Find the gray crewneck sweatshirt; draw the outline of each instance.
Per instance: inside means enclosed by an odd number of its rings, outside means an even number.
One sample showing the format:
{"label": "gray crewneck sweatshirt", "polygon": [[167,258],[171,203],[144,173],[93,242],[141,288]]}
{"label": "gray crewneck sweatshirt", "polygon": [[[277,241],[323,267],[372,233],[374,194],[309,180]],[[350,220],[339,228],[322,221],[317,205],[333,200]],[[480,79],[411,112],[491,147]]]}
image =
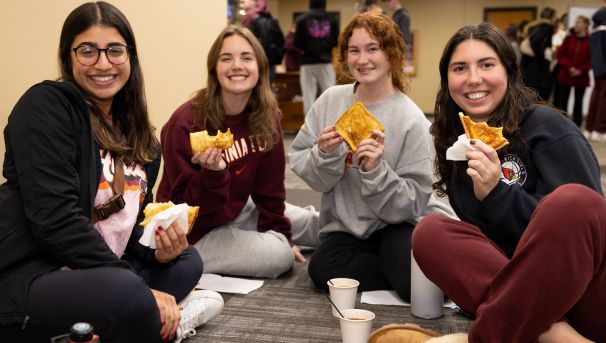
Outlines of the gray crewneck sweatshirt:
{"label": "gray crewneck sweatshirt", "polygon": [[323,154],[316,145],[318,133],[335,122],[355,101],[353,84],[332,86],[320,96],[306,116],[305,123],[292,143],[288,156],[291,169],[313,189],[322,193],[320,216],[321,235],[330,232],[347,232],[361,239],[366,239],[375,231],[387,225],[406,221],[416,224],[418,218],[431,213],[453,214],[451,210],[432,199],[428,209],[428,205],[432,192],[432,144],[429,128],[430,124],[421,110],[408,96],[398,91],[383,102],[366,106],[369,111],[385,126],[384,154],[380,165],[371,171],[362,170],[355,156],[347,157],[350,152],[345,142],[330,154]]}

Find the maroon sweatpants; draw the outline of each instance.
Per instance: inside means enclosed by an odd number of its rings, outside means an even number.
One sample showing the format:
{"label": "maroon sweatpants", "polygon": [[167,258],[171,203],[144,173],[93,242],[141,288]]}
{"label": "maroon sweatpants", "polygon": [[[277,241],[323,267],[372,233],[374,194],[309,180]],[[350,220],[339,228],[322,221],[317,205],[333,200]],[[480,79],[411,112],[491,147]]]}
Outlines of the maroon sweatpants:
{"label": "maroon sweatpants", "polygon": [[594,88],[592,93],[585,125],[586,130],[591,132],[596,131],[600,133],[606,133],[606,77],[595,78]]}
{"label": "maroon sweatpants", "polygon": [[596,192],[584,186],[571,184],[559,187],[539,203],[513,255],[510,259],[486,236],[476,226],[439,215],[427,217],[418,224],[413,233],[413,249],[415,258],[424,273],[463,309],[476,316],[469,335],[469,342],[534,342],[557,321],[566,320],[584,336],[598,342],[606,342],[606,201]]}

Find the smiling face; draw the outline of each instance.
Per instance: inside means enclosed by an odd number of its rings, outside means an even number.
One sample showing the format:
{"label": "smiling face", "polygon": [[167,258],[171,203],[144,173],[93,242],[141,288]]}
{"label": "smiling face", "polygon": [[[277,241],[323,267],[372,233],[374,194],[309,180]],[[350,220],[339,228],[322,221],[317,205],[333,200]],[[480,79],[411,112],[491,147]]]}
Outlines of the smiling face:
{"label": "smiling face", "polygon": [[[71,57],[72,71],[75,82],[90,95],[100,109],[106,114],[110,112],[112,102],[114,97],[124,86],[129,80],[131,69],[130,61],[128,60],[124,63],[119,65],[115,65],[109,62],[105,53],[101,52],[98,61],[94,64],[90,66],[85,66],[78,62],[75,53],[71,52]],[[85,31],[76,36],[71,47],[76,48],[80,46],[86,45],[102,49],[118,44],[123,45],[127,45],[124,39],[115,28],[97,25],[93,25]]]}
{"label": "smiling face", "polygon": [[256,56],[250,43],[240,35],[235,34],[228,37],[223,41],[216,67],[217,77],[223,96],[238,95],[250,96],[259,79],[259,69]]}
{"label": "smiling face", "polygon": [[347,62],[349,70],[353,77],[361,84],[367,86],[379,86],[386,83],[391,84],[390,69],[390,65],[387,54],[382,50],[378,41],[370,35],[365,28],[354,28],[348,43],[347,54]]}
{"label": "smiling face", "polygon": [[456,104],[469,116],[476,122],[487,121],[504,97],[507,89],[508,78],[506,70],[496,53],[490,46],[480,40],[467,39],[459,44],[452,55],[448,67],[448,87],[450,95]]}

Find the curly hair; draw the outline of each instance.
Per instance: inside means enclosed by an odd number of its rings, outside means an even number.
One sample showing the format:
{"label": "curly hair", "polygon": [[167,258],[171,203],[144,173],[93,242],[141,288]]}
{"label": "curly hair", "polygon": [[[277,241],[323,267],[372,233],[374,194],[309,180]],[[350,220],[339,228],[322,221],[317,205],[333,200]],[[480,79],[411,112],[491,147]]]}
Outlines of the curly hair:
{"label": "curly hair", "polygon": [[355,28],[365,28],[372,37],[377,40],[381,48],[387,55],[390,65],[390,72],[392,79],[392,84],[403,93],[407,93],[409,89],[409,82],[407,77],[405,76],[403,63],[406,59],[406,52],[407,48],[400,30],[393,20],[383,14],[377,13],[366,12],[355,15],[350,22],[340,34],[338,41],[338,63],[337,67],[338,77],[338,82],[343,83],[349,83],[355,80],[350,71],[347,64],[348,42]]}
{"label": "curly hair", "polygon": [[[130,47],[128,51],[128,62],[132,68],[128,81],[120,91],[114,96],[111,111],[116,129],[108,125],[103,118],[103,114],[89,94],[83,92],[91,111],[91,126],[97,142],[101,147],[110,151],[126,161],[135,161],[142,164],[147,164],[154,160],[159,152],[159,143],[154,133],[155,129],[149,120],[148,111],[145,95],[142,70],[139,62],[138,53],[133,31],[124,14],[111,4],[101,1],[85,3],[73,10],[68,16],[64,22],[60,36],[59,53],[59,64],[61,75],[60,80],[69,81],[77,85],[73,75],[72,52],[71,48],[76,36],[93,26],[97,25],[115,28],[125,40],[126,45]],[[123,141],[122,135],[127,138]]]}
{"label": "curly hair", "polygon": [[219,59],[221,49],[226,38],[235,35],[242,37],[251,45],[257,62],[259,77],[257,82],[248,101],[247,107],[250,111],[248,123],[251,133],[264,144],[266,150],[271,150],[278,134],[275,118],[281,116],[277,101],[270,88],[269,79],[269,68],[268,61],[261,44],[249,29],[229,24],[219,35],[214,42],[209,51],[207,59],[207,87],[198,91],[191,100],[196,109],[196,121],[200,123],[212,133],[225,129],[224,119],[225,113],[222,102],[221,89],[217,73],[217,63]]}
{"label": "curly hair", "polygon": [[503,98],[488,119],[488,125],[503,127],[504,137],[510,137],[515,134],[524,118],[526,110],[535,105],[547,105],[547,103],[541,100],[533,89],[526,87],[523,82],[521,72],[514,51],[505,34],[491,24],[482,23],[477,25],[469,25],[462,28],[454,34],[448,42],[445,48],[439,64],[440,78],[441,76],[440,87],[436,99],[434,113],[435,117],[430,129],[432,136],[433,134],[436,153],[436,171],[438,179],[433,185],[440,196],[445,195],[449,184],[456,178],[455,162],[446,160],[446,150],[456,141],[458,136],[465,133],[457,114],[463,110],[455,102],[449,93],[448,80],[448,69],[453,53],[460,44],[467,40],[475,40],[483,42],[495,51],[507,74],[507,88]]}

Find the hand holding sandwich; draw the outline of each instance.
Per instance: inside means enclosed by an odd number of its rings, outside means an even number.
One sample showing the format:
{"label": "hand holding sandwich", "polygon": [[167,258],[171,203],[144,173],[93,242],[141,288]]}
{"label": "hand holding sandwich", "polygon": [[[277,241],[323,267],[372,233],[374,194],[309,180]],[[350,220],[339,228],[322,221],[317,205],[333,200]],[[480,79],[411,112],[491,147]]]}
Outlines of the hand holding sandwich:
{"label": "hand holding sandwich", "polygon": [[214,147],[206,149],[203,153],[194,153],[191,159],[191,162],[199,165],[206,169],[214,171],[222,171],[227,167],[226,163],[223,159],[222,154],[222,150]]}
{"label": "hand holding sandwich", "polygon": [[384,151],[384,139],[385,137],[383,132],[377,129],[373,129],[369,131],[372,133],[372,137],[368,139],[363,140],[358,146],[358,150],[356,152],[358,160],[363,161],[365,171],[370,171],[376,168],[379,164],[383,155]]}
{"label": "hand holding sandwich", "polygon": [[174,222],[165,230],[161,227],[156,229],[155,236],[156,249],[155,254],[156,259],[161,263],[168,263],[177,257],[188,248],[188,243],[185,231],[180,227],[178,223]]}
{"label": "hand holding sandwich", "polygon": [[344,139],[338,134],[336,130],[335,125],[332,125],[325,128],[319,133],[317,143],[318,147],[322,153],[327,154],[331,154],[334,150],[340,146]]}
{"label": "hand holding sandwich", "polygon": [[469,142],[478,150],[468,151],[467,153],[468,163],[467,174],[472,178],[474,193],[477,199],[481,201],[494,189],[500,180],[501,170],[501,163],[495,149],[478,139],[476,139]]}

